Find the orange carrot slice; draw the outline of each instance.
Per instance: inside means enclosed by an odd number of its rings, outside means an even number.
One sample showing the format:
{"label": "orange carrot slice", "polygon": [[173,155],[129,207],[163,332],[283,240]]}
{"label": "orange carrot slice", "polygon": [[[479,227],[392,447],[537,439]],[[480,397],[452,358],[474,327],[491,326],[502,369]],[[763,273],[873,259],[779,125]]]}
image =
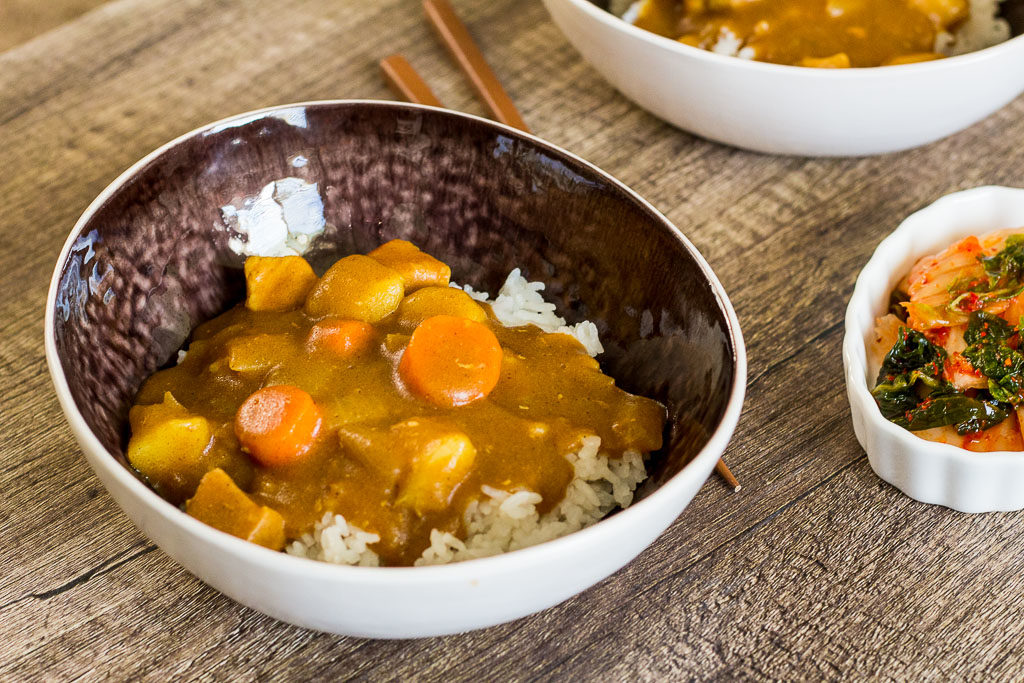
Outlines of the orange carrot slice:
{"label": "orange carrot slice", "polygon": [[357,355],[368,349],[374,342],[376,335],[375,327],[362,321],[341,319],[329,319],[314,324],[307,339],[307,345],[311,348],[324,348],[344,358],[349,358]]}
{"label": "orange carrot slice", "polygon": [[296,387],[287,385],[277,385],[263,388],[250,395],[238,410],[235,421],[235,433],[244,450],[263,466],[280,466],[298,462],[310,450],[320,430],[322,419],[320,410],[308,393]]}
{"label": "orange carrot slice", "polygon": [[411,392],[439,406],[450,407],[465,405],[485,397],[493,390],[500,376],[502,350],[494,334],[486,325],[464,318],[441,315],[427,318],[414,331],[399,363],[399,375]]}

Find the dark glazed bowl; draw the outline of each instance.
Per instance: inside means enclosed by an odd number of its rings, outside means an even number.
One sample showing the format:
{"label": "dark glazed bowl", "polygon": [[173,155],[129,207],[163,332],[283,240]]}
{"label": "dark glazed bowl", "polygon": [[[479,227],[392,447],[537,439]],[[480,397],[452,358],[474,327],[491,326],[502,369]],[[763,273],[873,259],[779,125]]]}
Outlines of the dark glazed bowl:
{"label": "dark glazed bowl", "polygon": [[[55,270],[48,301],[45,339],[48,362],[62,407],[92,467],[132,520],[173,558],[211,585],[243,603],[292,623],[346,634],[385,637],[434,635],[499,623],[557,603],[623,566],[669,525],[705,481],[737,424],[746,376],[743,343],[733,309],[709,266],[680,232],[636,194],[595,167],[539,139],[483,119],[427,107],[379,102],[318,102],[269,109],[208,125],[164,146],[124,173],[93,202],[68,238]],[[132,475],[124,459],[127,411],[143,379],[172,358],[193,327],[239,301],[243,257],[232,250],[220,208],[258,194],[267,183],[292,176],[317,185],[327,226],[306,257],[322,268],[344,254],[367,251],[393,237],[409,239],[453,266],[453,280],[495,293],[509,270],[518,265],[529,279],[547,283],[546,295],[571,322],[586,318],[597,323],[606,350],[600,363],[625,389],[658,399],[670,407],[666,449],[654,455],[638,503],[593,527],[552,542],[492,558],[439,567],[384,569],[334,566],[271,552],[204,526],[160,498]]]}

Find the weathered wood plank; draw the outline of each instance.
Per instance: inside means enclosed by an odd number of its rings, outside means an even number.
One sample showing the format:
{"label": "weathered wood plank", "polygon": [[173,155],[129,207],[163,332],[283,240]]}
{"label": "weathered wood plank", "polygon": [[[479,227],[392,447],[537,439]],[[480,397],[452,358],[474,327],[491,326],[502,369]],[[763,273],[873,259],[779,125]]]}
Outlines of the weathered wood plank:
{"label": "weathered wood plank", "polygon": [[960,135],[919,150],[869,159],[835,160],[766,157],[707,143],[661,123],[615,94],[565,43],[537,3],[465,1],[456,4],[533,130],[613,172],[667,214],[707,256],[732,297],[743,323],[751,366],[747,406],[727,459],[745,486],[737,495],[713,479],[665,535],[628,567],[588,592],[546,612],[504,626],[447,638],[397,643],[340,638],[289,627],[233,603],[178,568],[129,524],[90,472],[61,418],[45,372],[41,346],[42,306],[50,270],[74,220],[104,185],[146,152],[204,122],[268,104],[332,97],[389,97],[377,74],[376,59],[393,52],[405,53],[447,105],[475,113],[483,111],[428,30],[416,4],[397,0],[367,3],[118,0],[0,56],[0,196],[5,197],[0,312],[0,453],[0,537],[5,541],[5,571],[0,583],[0,677],[390,678],[662,678],[718,675],[779,678],[850,677],[1014,677],[1021,669],[1021,575],[1024,545],[1013,532],[1021,514],[968,516],[915,503],[873,477],[852,434],[841,371],[842,315],[857,272],[877,243],[902,217],[950,191],[985,183],[1021,184],[1024,98]]}
{"label": "weathered wood plank", "polygon": [[46,2],[35,0],[5,0],[0,6],[0,51],[6,50],[73,19],[102,4],[108,0],[50,0]]}

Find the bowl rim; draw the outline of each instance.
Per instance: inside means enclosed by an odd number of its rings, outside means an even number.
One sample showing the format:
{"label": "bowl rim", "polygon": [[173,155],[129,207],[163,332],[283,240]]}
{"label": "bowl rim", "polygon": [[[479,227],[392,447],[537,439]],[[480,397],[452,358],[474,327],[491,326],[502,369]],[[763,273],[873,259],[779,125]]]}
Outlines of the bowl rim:
{"label": "bowl rim", "polygon": [[685,44],[635,26],[610,12],[599,7],[590,0],[543,0],[547,2],[567,2],[607,26],[660,48],[688,57],[723,66],[742,64],[739,68],[753,69],[768,74],[787,74],[794,77],[812,79],[842,79],[853,80],[883,78],[887,75],[907,74],[914,75],[921,72],[943,70],[958,65],[995,58],[1002,52],[1024,47],[1024,34],[1013,36],[1003,42],[978,50],[931,61],[880,67],[858,67],[843,69],[824,69],[762,62],[720,54]]}
{"label": "bowl rim", "polygon": [[[898,227],[880,242],[858,276],[845,314],[845,331],[842,351],[845,368],[845,378],[851,402],[856,401],[855,410],[859,409],[866,419],[865,427],[882,433],[897,444],[903,452],[931,451],[936,459],[935,466],[952,465],[976,468],[1012,462],[1020,463],[1023,454],[1019,451],[998,451],[976,452],[949,444],[925,440],[883,418],[868,388],[865,338],[870,331],[862,328],[857,318],[866,313],[874,320],[878,313],[871,299],[872,283],[879,281],[890,282],[896,274],[885,266],[884,259],[905,237],[919,234],[928,230],[932,225],[928,220],[933,216],[940,216],[954,204],[990,202],[1001,197],[1016,201],[1024,208],[1024,189],[992,185],[985,185],[948,194],[907,216]],[[955,231],[963,237],[995,231],[998,227],[976,228],[966,227]],[[913,254],[914,260],[927,256],[932,250],[922,250],[927,253]]]}
{"label": "bowl rim", "polygon": [[[439,581],[475,580],[483,573],[507,573],[538,564],[546,555],[572,553],[574,546],[586,544],[590,538],[629,524],[661,501],[669,501],[689,484],[687,474],[706,468],[708,475],[732,437],[742,409],[747,375],[746,351],[738,318],[726,292],[711,267],[682,231],[635,191],[599,167],[562,148],[534,135],[483,117],[432,106],[372,99],[314,100],[270,106],[233,115],[202,125],[165,143],[127,168],[99,193],[76,222],[64,244],[54,268],[47,296],[44,326],[44,344],[47,366],[60,406],[77,441],[93,468],[98,466],[170,524],[190,536],[199,536],[208,544],[264,570],[274,569],[302,574],[313,580],[355,580],[372,583],[391,583],[398,579],[408,584],[427,584]],[[55,326],[58,285],[63,267],[77,238],[99,208],[154,160],[189,139],[249,123],[271,114],[310,108],[357,107],[366,105],[409,111],[425,111],[481,123],[579,163],[614,186],[653,215],[691,255],[707,281],[724,318],[732,349],[734,375],[725,409],[705,445],[683,468],[644,498],[586,528],[540,544],[491,556],[440,565],[413,567],[365,567],[335,564],[267,549],[208,526],[169,503],[131,473],[102,444],[85,421],[74,402],[56,347]]]}

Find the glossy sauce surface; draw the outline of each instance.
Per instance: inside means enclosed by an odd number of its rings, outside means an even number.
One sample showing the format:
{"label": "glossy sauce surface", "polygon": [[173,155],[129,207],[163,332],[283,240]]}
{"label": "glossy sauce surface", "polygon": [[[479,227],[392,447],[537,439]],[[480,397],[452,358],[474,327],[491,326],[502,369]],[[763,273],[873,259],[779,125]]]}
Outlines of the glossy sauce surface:
{"label": "glossy sauce surface", "polygon": [[969,15],[967,0],[731,0],[644,0],[634,23],[640,27],[697,47],[712,50],[725,30],[741,42],[746,54],[759,61],[790,65],[870,67],[936,58],[935,43],[939,31],[951,31]]}
{"label": "glossy sauce surface", "polygon": [[[374,548],[384,564],[410,565],[428,545],[431,528],[460,534],[465,506],[481,496],[482,484],[504,490],[528,489],[542,495],[541,513],[561,500],[574,473],[565,455],[577,449],[582,436],[596,434],[602,438],[602,449],[614,457],[627,449],[650,451],[660,447],[665,411],[657,402],[620,391],[576,339],[568,335],[546,333],[534,326],[504,327],[484,303],[485,321],[502,348],[500,380],[487,397],[456,408],[439,407],[407,391],[396,369],[412,330],[394,315],[375,324],[373,345],[350,359],[308,343],[311,328],[318,319],[301,311],[257,312],[240,305],[196,329],[185,359],[178,365],[154,374],[137,396],[137,405],[158,404],[167,391],[191,414],[202,416],[212,425],[213,439],[197,465],[173,481],[153,482],[160,494],[179,505],[192,495],[200,477],[214,467],[220,467],[256,502],[282,514],[287,538],[297,538],[328,512],[343,514],[350,523],[382,536]],[[232,427],[240,405],[256,390],[270,385],[290,385],[308,392],[323,413],[323,426],[310,452],[295,465],[263,467],[241,449]],[[454,429],[469,437],[476,451],[472,467],[442,509],[421,510],[395,503],[422,430]]]}

